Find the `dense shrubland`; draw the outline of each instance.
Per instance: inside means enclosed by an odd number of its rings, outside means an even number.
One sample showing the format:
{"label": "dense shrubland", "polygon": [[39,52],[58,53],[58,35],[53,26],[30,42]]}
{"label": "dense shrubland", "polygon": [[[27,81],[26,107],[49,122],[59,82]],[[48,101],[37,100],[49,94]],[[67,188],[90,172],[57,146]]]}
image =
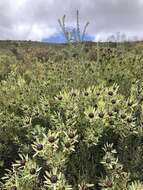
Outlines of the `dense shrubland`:
{"label": "dense shrubland", "polygon": [[[54,47],[35,45],[24,45],[24,43],[17,46],[16,42],[0,56],[1,71],[0,94],[0,163],[1,189],[21,190],[42,189],[88,189],[141,190],[143,187],[142,183],[143,177],[143,166],[142,162],[143,150],[143,87],[143,79],[142,75],[143,67],[141,47],[133,48],[124,44],[124,51],[120,48],[100,44],[98,51],[96,46],[85,43],[81,54],[79,54],[75,44],[72,44],[73,54],[69,56],[71,49],[67,51],[67,47]],[[18,57],[16,52],[20,52],[23,55]],[[18,51],[12,51],[15,47]]]}
{"label": "dense shrubland", "polygon": [[93,43],[71,43],[67,45],[51,45],[29,42],[1,42],[0,57],[0,167],[0,188],[3,190],[41,190],[52,189],[57,190],[76,189],[85,190],[89,189],[114,190],[143,190],[143,164],[142,162],[143,154],[143,59],[142,55],[143,51],[142,43],[123,43],[119,44],[113,43],[100,43],[98,47]]}

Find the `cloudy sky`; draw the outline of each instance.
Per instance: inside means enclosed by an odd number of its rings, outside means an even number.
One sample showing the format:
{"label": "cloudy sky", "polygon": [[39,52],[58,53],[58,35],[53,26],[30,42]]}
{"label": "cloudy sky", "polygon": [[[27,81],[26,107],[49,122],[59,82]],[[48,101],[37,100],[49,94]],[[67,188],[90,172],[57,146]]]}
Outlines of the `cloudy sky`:
{"label": "cloudy sky", "polygon": [[42,41],[46,40],[53,41],[63,40],[63,37],[61,35],[61,30],[57,21],[59,17],[60,19],[65,13],[66,17],[66,22],[67,26],[72,26],[74,27],[76,19],[76,10],[79,9],[80,17],[81,29],[83,29],[84,24],[89,20],[90,24],[87,29],[87,35],[88,39],[97,40],[102,40],[106,39],[109,35],[116,34],[117,36],[117,32],[124,33],[130,38],[131,37],[138,36],[138,38],[143,39],[143,0],[0,0],[0,39],[8,39],[27,40]]}

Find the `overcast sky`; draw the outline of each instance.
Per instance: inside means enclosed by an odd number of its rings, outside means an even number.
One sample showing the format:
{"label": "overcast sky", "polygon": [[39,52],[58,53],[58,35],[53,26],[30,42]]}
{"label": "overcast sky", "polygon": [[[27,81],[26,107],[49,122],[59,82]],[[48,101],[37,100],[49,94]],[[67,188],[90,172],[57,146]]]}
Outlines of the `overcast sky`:
{"label": "overcast sky", "polygon": [[36,40],[40,41],[44,39],[48,38],[60,32],[60,28],[57,19],[62,17],[66,13],[66,21],[68,25],[74,26],[76,19],[76,10],[79,9],[80,17],[81,27],[83,30],[83,25],[89,20],[90,24],[87,29],[87,33],[92,36],[93,39],[102,39],[106,38],[109,34],[120,32],[125,33],[129,36],[133,36],[137,35],[138,37],[143,38],[143,0],[0,0],[0,39],[7,39],[30,40]]}

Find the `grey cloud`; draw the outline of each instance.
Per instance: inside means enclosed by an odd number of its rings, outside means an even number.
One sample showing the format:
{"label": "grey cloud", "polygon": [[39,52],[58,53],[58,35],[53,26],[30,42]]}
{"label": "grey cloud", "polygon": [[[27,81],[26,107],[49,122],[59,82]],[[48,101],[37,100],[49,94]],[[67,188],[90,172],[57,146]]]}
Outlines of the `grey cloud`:
{"label": "grey cloud", "polygon": [[72,26],[75,22],[76,16],[76,10],[79,10],[80,14],[81,28],[87,20],[91,22],[87,30],[89,34],[97,36],[107,36],[110,34],[118,32],[118,31],[126,33],[129,35],[138,35],[143,38],[143,0],[80,0],[1,0],[0,5],[0,39],[29,39],[40,40],[45,37],[47,37],[60,30],[57,20],[59,18],[66,14],[67,18],[67,24]]}

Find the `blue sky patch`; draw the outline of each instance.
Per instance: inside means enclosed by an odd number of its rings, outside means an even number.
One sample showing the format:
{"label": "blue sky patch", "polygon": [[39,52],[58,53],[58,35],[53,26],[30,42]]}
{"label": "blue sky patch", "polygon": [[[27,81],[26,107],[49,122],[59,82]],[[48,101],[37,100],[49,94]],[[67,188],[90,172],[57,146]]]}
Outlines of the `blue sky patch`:
{"label": "blue sky patch", "polygon": [[[42,42],[57,43],[66,43],[65,37],[64,37],[63,33],[59,33],[57,34],[50,36],[52,37],[47,38],[43,38],[42,41]],[[85,41],[94,41],[94,36],[89,36],[91,35],[86,34],[84,40]]]}

